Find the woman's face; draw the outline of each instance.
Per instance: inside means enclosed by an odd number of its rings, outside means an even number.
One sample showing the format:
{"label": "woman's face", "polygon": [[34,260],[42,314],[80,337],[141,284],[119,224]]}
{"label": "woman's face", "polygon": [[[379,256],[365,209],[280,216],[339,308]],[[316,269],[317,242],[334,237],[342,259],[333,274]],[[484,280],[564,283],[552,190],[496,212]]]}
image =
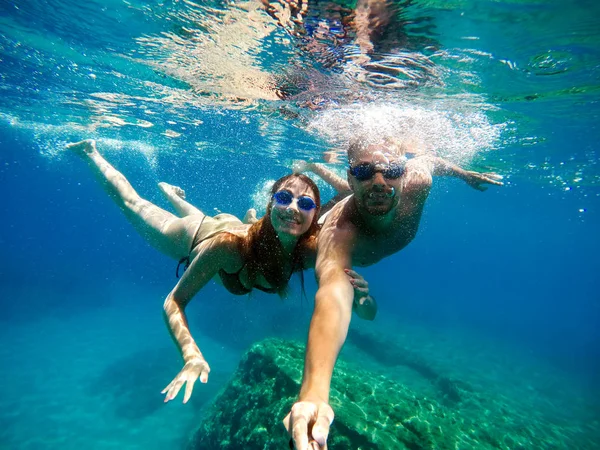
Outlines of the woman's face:
{"label": "woman's face", "polygon": [[286,201],[282,202],[278,202],[276,198],[271,199],[272,205],[270,216],[271,222],[277,234],[281,239],[284,235],[298,239],[309,230],[312,222],[317,210],[315,207],[307,209],[311,202],[302,197],[306,197],[310,198],[314,205],[315,194],[310,186],[298,178],[292,178],[285,181],[279,188],[277,192],[287,192],[292,196],[290,204],[285,204],[289,198],[287,195],[278,196]]}

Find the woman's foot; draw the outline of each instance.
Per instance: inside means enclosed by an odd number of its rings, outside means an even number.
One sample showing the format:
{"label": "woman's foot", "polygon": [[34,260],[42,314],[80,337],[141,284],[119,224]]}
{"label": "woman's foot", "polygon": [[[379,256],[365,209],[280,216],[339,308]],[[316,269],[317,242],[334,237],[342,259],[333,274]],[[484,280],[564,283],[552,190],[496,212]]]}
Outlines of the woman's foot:
{"label": "woman's foot", "polygon": [[80,156],[90,155],[97,152],[96,145],[96,141],[92,139],[87,139],[89,140],[84,140],[79,142],[67,144],[66,149],[72,151]]}
{"label": "woman's foot", "polygon": [[171,185],[165,182],[159,182],[158,185],[161,190],[166,197],[167,195],[167,198],[176,196],[182,199],[185,199],[185,191],[179,187],[177,186]]}
{"label": "woman's foot", "polygon": [[246,213],[244,217],[242,222],[246,224],[253,224],[257,222],[258,222],[257,216],[257,212],[254,208],[250,208]]}

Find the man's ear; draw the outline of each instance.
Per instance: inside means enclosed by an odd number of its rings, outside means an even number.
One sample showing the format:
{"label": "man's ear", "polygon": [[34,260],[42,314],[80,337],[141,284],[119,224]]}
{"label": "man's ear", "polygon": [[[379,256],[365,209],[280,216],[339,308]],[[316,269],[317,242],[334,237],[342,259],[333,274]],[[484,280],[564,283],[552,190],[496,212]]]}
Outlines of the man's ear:
{"label": "man's ear", "polygon": [[352,177],[350,171],[351,170],[347,170],[347,178],[348,184],[350,188],[351,191],[354,191],[354,189]]}

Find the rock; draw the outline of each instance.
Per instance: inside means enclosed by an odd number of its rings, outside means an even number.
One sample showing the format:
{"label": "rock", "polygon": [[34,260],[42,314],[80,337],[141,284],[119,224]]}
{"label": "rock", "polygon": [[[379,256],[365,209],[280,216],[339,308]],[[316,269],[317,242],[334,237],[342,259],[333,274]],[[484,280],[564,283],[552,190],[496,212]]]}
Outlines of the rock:
{"label": "rock", "polygon": [[[556,436],[535,435],[535,431],[546,427],[529,427],[526,414],[520,415],[500,404],[486,401],[485,396],[467,391],[460,391],[460,399],[452,408],[443,404],[442,399],[427,398],[384,376],[372,374],[344,361],[338,360],[332,381],[330,402],[336,414],[328,441],[330,450],[453,449],[555,448],[561,444]],[[288,448],[288,438],[281,421],[289,411],[299,392],[304,358],[304,346],[298,343],[269,338],[252,346],[243,357],[232,379],[215,399],[213,406],[189,443],[189,448],[195,450],[276,450]],[[462,414],[462,407],[469,408],[471,414]]]}

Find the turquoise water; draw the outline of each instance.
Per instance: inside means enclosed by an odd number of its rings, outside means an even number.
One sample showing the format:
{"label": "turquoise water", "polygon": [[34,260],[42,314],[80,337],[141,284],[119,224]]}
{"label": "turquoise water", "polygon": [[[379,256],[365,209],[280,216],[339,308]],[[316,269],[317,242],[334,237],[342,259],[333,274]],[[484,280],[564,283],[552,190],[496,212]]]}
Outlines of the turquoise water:
{"label": "turquoise water", "polygon": [[[0,1],[0,178],[5,194],[0,227],[0,295],[3,311],[0,330],[0,382],[5,387],[0,406],[0,448],[180,448],[186,444],[218,389],[226,383],[247,345],[269,335],[305,339],[315,288],[312,273],[306,276],[309,304],[302,303],[297,280],[286,303],[261,293],[238,298],[211,284],[189,305],[191,328],[213,368],[209,384],[197,387],[189,405],[163,404],[160,391],[180,369],[180,360],[161,319],[162,301],[175,282],[173,262],[148,246],[133,230],[80,161],[62,150],[67,142],[94,137],[105,157],[124,173],[143,197],[166,207],[155,184],[161,180],[184,187],[189,200],[207,212],[230,212],[240,216],[251,206],[263,211],[268,183],[286,173],[295,158],[322,160],[325,150],[339,156],[353,134],[408,134],[442,157],[477,170],[493,170],[505,175],[505,187],[479,194],[456,180],[436,179],[417,238],[407,249],[364,271],[380,304],[380,317],[372,324],[352,323],[408,347],[449,377],[455,378],[531,417],[531,426],[558,430],[557,448],[597,448],[599,440],[600,307],[598,274],[600,173],[597,161],[600,71],[599,5],[593,1],[409,2],[403,5],[393,34],[364,71],[353,63],[356,49],[349,41],[336,46],[326,39],[317,52],[279,26],[254,3],[237,2],[127,1]],[[406,366],[389,367],[351,343],[343,353],[425,395],[435,395],[430,382]],[[317,2],[311,13],[311,24],[324,15],[337,24],[326,2]],[[381,77],[375,63],[395,67],[392,77]],[[343,161],[330,166],[342,173]],[[283,101],[276,90],[289,92]],[[540,448],[534,441],[524,448]]]}

